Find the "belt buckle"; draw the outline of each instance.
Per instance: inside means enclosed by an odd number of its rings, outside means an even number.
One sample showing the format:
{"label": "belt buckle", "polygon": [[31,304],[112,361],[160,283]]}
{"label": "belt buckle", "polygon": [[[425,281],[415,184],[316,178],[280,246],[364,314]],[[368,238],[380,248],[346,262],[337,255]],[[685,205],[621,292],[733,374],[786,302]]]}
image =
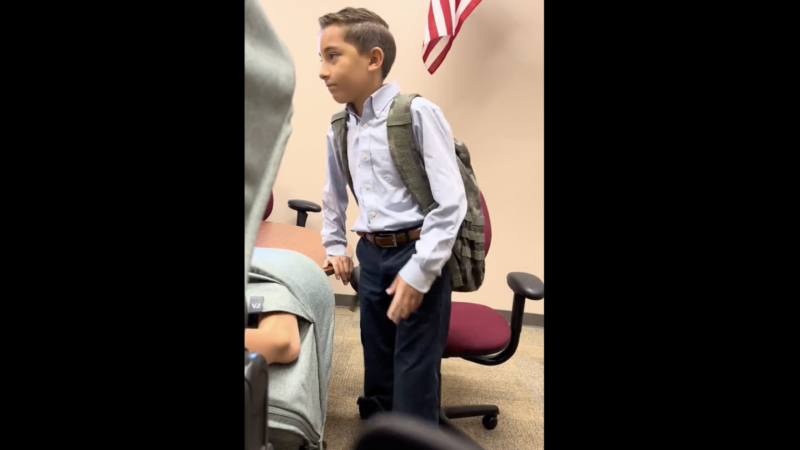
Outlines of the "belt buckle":
{"label": "belt buckle", "polygon": [[383,246],[381,247],[388,248],[394,248],[398,246],[397,241],[396,234],[385,234],[377,236],[384,238],[390,237],[392,241],[392,244]]}

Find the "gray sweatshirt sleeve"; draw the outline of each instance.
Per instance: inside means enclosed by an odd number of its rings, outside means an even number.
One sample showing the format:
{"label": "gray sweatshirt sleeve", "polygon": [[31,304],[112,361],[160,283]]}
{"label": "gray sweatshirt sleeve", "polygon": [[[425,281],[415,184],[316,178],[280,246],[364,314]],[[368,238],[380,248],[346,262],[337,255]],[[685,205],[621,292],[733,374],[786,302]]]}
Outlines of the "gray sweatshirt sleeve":
{"label": "gray sweatshirt sleeve", "polygon": [[291,129],[290,123],[293,112],[292,102],[295,86],[295,70],[290,53],[276,33],[257,0],[245,0],[245,81],[244,85],[245,113],[245,289],[247,285],[249,266],[257,232],[272,189]]}

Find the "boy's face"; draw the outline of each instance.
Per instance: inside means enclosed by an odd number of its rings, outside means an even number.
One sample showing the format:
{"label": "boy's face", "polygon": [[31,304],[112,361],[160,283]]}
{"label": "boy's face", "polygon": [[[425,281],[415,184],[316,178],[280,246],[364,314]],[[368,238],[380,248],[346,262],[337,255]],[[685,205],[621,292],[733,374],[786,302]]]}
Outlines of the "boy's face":
{"label": "boy's face", "polygon": [[337,25],[330,25],[323,30],[320,37],[320,50],[321,62],[320,77],[325,83],[334,100],[338,103],[343,104],[355,101],[365,87],[369,85],[369,55],[360,55],[354,46],[344,41],[344,29]]}

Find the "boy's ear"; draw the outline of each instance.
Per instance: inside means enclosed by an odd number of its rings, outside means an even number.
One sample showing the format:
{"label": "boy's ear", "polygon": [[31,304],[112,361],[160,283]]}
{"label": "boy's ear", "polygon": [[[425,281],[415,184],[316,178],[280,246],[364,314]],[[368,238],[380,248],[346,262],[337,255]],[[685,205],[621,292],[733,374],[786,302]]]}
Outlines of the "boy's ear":
{"label": "boy's ear", "polygon": [[384,58],[384,54],[381,48],[375,47],[369,51],[369,61],[368,70],[372,71],[375,70],[381,70]]}

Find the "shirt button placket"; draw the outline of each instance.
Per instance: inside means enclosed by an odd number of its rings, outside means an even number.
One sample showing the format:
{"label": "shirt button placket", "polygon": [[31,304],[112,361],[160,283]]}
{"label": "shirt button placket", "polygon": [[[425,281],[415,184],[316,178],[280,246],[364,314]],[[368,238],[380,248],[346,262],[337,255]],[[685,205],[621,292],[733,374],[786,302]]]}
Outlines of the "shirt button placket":
{"label": "shirt button placket", "polygon": [[[366,191],[371,191],[371,185],[368,181],[372,175],[372,166],[368,148],[370,140],[367,135],[369,133],[365,131],[363,137],[361,140],[361,158],[363,162],[361,174],[364,192],[364,207],[369,209],[372,200],[370,196],[366,195]],[[375,218],[377,214],[373,209],[368,215],[370,219]],[[364,130],[368,130],[368,124],[366,119],[361,126]]]}

